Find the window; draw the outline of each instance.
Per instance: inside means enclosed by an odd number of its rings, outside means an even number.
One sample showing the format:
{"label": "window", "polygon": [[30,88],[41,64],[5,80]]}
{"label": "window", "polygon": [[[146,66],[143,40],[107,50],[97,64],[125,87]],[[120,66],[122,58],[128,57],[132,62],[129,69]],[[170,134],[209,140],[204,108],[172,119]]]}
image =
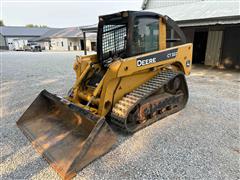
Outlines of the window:
{"label": "window", "polygon": [[125,54],[126,48],[127,29],[127,28],[126,24],[109,24],[103,26],[102,43],[102,52],[103,54],[101,56],[104,66],[106,66],[112,62],[115,56],[116,57],[124,57],[126,53]]}
{"label": "window", "polygon": [[64,46],[63,41],[61,42],[62,48]]}
{"label": "window", "polygon": [[140,18],[136,18],[134,23],[133,32],[133,41],[131,45],[131,54],[134,55],[142,54],[148,52],[155,51],[159,49],[159,19],[157,18],[151,18],[147,17],[147,18],[142,17]]}
{"label": "window", "polygon": [[125,24],[121,25],[104,25],[103,28],[102,46],[103,52],[103,59],[107,59],[107,58],[111,57],[111,54],[117,54],[123,51],[125,51],[125,47],[126,43],[125,40],[127,32],[126,33],[127,29]]}

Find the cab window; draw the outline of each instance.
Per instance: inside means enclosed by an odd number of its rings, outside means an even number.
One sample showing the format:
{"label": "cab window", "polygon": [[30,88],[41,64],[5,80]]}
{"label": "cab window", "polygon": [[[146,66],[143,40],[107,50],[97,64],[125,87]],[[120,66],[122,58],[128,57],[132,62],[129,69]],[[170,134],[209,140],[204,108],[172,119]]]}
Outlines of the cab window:
{"label": "cab window", "polygon": [[158,18],[140,17],[138,18],[136,18],[134,22],[132,38],[133,40],[131,43],[131,55],[137,55],[145,53],[154,51],[159,50],[159,20]]}

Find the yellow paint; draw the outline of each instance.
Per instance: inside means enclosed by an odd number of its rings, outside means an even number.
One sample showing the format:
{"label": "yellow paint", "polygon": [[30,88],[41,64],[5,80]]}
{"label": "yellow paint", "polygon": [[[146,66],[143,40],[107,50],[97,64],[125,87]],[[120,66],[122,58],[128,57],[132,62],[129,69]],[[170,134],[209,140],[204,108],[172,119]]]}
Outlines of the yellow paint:
{"label": "yellow paint", "polygon": [[[113,62],[105,71],[102,67],[97,61],[97,55],[92,55],[77,57],[77,58],[74,64],[74,69],[76,73],[76,80],[73,89],[74,89],[73,98],[69,98],[69,100],[83,108],[87,109],[101,116],[107,115],[111,110],[115,103],[119,101],[123,96],[132,91],[161,71],[165,68],[171,68],[178,71],[182,71],[184,74],[189,75],[191,68],[186,66],[186,61],[192,61],[192,44],[190,43],[170,48],[166,48],[166,25],[163,19],[160,17],[159,22],[160,31],[159,40],[160,49],[157,51],[123,59]],[[143,58],[150,55],[163,52],[172,49],[177,49],[178,49],[176,57],[171,59],[166,60],[150,64],[138,67],[136,63],[137,58]],[[96,70],[104,71],[105,73],[102,79],[95,88],[88,86],[86,80],[94,74]],[[86,105],[88,102],[89,106]]]}
{"label": "yellow paint", "polygon": [[165,19],[161,18],[159,20],[159,44],[160,50],[162,50],[166,49],[166,23],[165,25],[164,20]]}

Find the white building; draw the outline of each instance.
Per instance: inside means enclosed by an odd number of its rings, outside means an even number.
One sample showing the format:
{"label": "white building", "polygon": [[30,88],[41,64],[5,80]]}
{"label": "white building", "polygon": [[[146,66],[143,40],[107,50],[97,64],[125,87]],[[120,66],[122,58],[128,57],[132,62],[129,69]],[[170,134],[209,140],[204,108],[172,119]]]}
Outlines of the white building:
{"label": "white building", "polygon": [[[71,28],[52,29],[47,32],[41,36],[42,37],[32,39],[32,41],[40,42],[44,42],[45,50],[64,51],[84,50],[84,46],[83,33],[81,29],[81,27],[69,27]],[[86,50],[89,51],[95,51],[96,49],[96,33],[93,33],[89,34],[89,32],[86,36]]]}
{"label": "white building", "polygon": [[23,50],[23,46],[27,44],[30,39],[39,37],[45,33],[50,29],[48,28],[38,28],[32,27],[34,28],[15,26],[1,26],[0,29],[0,49],[17,50]]}
{"label": "white building", "polygon": [[[156,12],[163,15],[166,15],[176,21],[186,35],[187,41],[193,43],[193,63],[219,67],[240,69],[240,55],[239,51],[240,33],[240,7],[239,0],[234,0],[230,1],[222,0],[215,1],[211,0],[186,0],[182,1],[172,0],[144,0],[143,2],[142,9],[148,11]],[[168,38],[176,38],[174,32],[168,33]]]}

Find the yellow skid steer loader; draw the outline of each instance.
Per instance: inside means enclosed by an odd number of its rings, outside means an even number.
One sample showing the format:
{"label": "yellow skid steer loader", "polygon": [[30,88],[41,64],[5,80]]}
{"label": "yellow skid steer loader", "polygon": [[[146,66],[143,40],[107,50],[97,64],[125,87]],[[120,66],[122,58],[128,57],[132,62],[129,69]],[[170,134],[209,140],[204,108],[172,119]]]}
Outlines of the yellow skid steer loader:
{"label": "yellow skid steer loader", "polygon": [[[184,108],[188,99],[188,90],[185,78],[186,75],[190,74],[192,57],[192,44],[186,42],[184,34],[171,18],[151,12],[139,11],[124,11],[117,13],[108,15],[100,16],[97,32],[97,54],[78,57],[75,62],[74,67],[76,74],[76,80],[74,85],[69,91],[67,96],[63,98],[43,90],[22,116],[17,122],[18,126],[32,143],[36,150],[42,154],[50,164],[60,175],[63,179],[69,179],[75,176],[77,172],[83,168],[95,159],[109,151],[116,141],[116,136],[109,125],[121,128],[124,131],[132,133]],[[168,30],[173,30],[178,38],[174,39],[167,39]],[[172,43],[176,41],[180,41],[177,46],[167,48],[169,43]]]}

